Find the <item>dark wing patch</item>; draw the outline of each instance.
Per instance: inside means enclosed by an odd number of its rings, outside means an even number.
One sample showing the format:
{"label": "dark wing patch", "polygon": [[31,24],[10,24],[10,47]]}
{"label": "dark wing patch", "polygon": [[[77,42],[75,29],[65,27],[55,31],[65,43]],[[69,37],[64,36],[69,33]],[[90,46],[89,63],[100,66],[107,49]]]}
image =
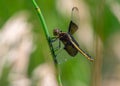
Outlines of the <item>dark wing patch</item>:
{"label": "dark wing patch", "polygon": [[77,31],[78,27],[76,24],[71,21],[69,25],[68,33],[72,35],[73,34]]}
{"label": "dark wing patch", "polygon": [[71,44],[67,44],[67,46],[66,44],[64,48],[68,53],[69,55],[74,56],[78,53],[78,50]]}

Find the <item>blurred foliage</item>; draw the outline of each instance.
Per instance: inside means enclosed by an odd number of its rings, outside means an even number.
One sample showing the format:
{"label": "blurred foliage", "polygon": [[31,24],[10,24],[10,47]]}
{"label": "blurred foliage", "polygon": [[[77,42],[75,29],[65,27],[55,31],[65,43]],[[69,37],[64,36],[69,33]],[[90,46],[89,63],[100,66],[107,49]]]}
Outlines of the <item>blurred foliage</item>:
{"label": "blurred foliage", "polygon": [[[32,2],[32,0],[16,0],[12,1],[4,0],[0,0],[0,28],[2,28],[2,27],[5,23],[13,14],[23,10],[27,10],[29,12],[30,16],[30,18],[29,23],[30,21],[33,25],[33,30],[34,36],[35,50],[31,55],[29,63],[28,74],[29,77],[31,77],[31,75],[34,69],[39,65],[47,61],[50,62],[52,62],[52,57],[51,57],[49,48],[40,22],[37,14]],[[59,65],[59,66],[61,70],[61,79],[63,83],[63,86],[78,86],[79,83],[84,83],[80,86],[89,86],[91,79],[91,73],[92,63],[91,63],[84,58],[83,56],[79,55],[74,59],[70,60],[64,63]],[[110,9],[109,5],[104,2],[103,4],[104,6],[102,16],[96,20],[97,16],[96,15],[96,11],[100,1],[98,2],[94,0],[86,0],[86,4],[89,6],[92,17],[93,24],[95,31],[98,35],[100,35],[104,45],[104,48],[106,48],[108,43],[107,41],[110,36],[115,32],[119,31],[120,23],[116,17]],[[46,23],[49,29],[49,31],[52,37],[52,30],[56,27],[58,27],[65,30],[68,26],[69,20],[70,19],[60,15],[56,9],[56,0],[36,0],[41,9],[42,12],[46,21]],[[7,74],[5,74],[9,72],[10,71],[6,71],[7,69],[3,70],[5,71],[1,79],[0,78],[0,83],[4,83],[5,81],[7,82],[6,78]],[[96,28],[96,21],[99,26],[99,19],[103,19],[103,25],[101,29],[101,30]],[[107,70],[106,68],[108,67],[104,66],[103,69],[103,73]],[[2,85],[0,84],[0,86],[7,86],[7,84]],[[115,0],[119,3],[120,1],[120,0]],[[104,62],[106,63],[107,59],[106,58]],[[104,58],[106,56],[105,54]],[[86,85],[84,85],[85,82]],[[99,11],[101,12],[100,9]],[[99,27],[98,25],[97,27]],[[43,58],[44,57],[46,58]]]}

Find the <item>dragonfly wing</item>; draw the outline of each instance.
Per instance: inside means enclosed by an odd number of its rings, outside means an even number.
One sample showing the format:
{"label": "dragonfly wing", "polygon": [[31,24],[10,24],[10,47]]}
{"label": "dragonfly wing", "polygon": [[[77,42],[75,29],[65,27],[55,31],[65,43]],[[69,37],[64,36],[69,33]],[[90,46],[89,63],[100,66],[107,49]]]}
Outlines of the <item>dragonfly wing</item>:
{"label": "dragonfly wing", "polygon": [[68,30],[68,33],[73,34],[75,33],[73,32],[76,32],[78,28],[79,22],[80,17],[79,19],[80,15],[79,17],[79,11],[77,7],[73,7],[72,10],[71,15],[71,19]]}

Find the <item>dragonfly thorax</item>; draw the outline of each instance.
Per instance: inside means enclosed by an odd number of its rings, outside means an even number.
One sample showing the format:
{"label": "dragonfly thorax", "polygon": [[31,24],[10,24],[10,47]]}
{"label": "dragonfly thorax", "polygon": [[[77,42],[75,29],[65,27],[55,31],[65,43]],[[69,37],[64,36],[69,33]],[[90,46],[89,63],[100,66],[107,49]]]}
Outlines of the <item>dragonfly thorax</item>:
{"label": "dragonfly thorax", "polygon": [[63,32],[59,29],[55,29],[54,28],[53,33],[54,36],[58,36]]}

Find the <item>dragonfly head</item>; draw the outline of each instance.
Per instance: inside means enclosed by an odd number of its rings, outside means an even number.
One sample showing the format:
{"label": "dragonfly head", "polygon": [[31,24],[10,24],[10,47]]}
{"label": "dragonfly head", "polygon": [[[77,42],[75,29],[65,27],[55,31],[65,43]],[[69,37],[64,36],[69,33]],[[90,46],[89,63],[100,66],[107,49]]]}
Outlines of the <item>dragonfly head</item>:
{"label": "dragonfly head", "polygon": [[53,32],[54,37],[55,36],[59,36],[59,35],[62,31],[59,29],[54,29]]}

